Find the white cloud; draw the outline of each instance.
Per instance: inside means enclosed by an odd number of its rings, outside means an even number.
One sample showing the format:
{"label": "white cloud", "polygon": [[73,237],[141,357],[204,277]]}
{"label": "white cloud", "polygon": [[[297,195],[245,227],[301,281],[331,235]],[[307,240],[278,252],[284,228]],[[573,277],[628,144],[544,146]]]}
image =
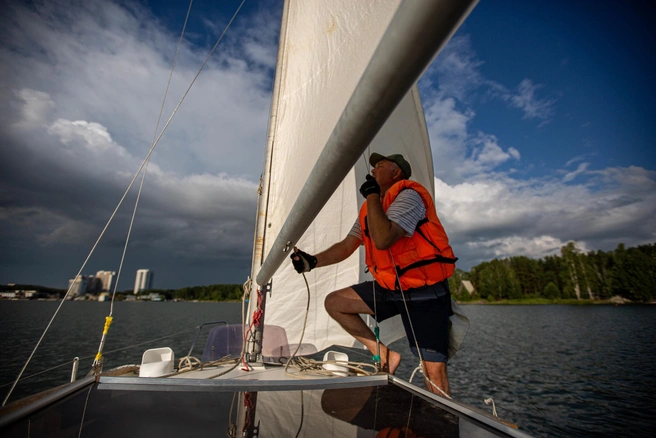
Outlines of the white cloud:
{"label": "white cloud", "polygon": [[98,123],[82,121],[71,121],[63,119],[56,119],[48,128],[49,133],[58,137],[63,145],[69,145],[79,139],[81,144],[87,149],[102,152],[116,153],[124,156],[126,152],[124,148],[114,143],[106,128]]}
{"label": "white cloud", "polygon": [[588,167],[590,163],[584,162],[586,163],[580,163],[576,170],[571,172],[569,172],[563,177],[562,181],[565,182],[569,182],[573,180],[579,175],[585,172]]}
{"label": "white cloud", "polygon": [[[13,51],[4,46],[0,52],[10,68],[3,74],[3,81],[15,89],[32,89],[32,99],[45,92],[51,101],[29,106],[40,114],[56,105],[58,118],[103,124],[116,141],[136,156],[145,156],[152,140],[154,129],[178,39],[160,27],[137,6],[129,11],[109,2],[91,1],[72,9],[48,3],[32,9],[16,5],[12,9],[19,19],[19,26],[6,26]],[[263,39],[272,34],[272,24],[244,35],[244,41],[236,40],[236,46],[220,45],[163,137],[154,160],[170,170],[184,174],[196,172],[226,172],[238,175],[249,175],[254,181],[259,174],[270,98],[269,94],[271,61],[262,54],[273,48],[273,41]],[[181,49],[164,113],[164,121],[168,118],[207,55],[207,51],[185,43]],[[247,51],[250,59],[257,59],[252,67],[243,59]],[[232,153],[238,146],[240,154]]]}
{"label": "white cloud", "polygon": [[436,207],[454,245],[466,257],[461,257],[462,262],[468,265],[495,257],[522,255],[534,257],[538,254],[548,254],[561,243],[576,239],[582,249],[612,249],[621,241],[630,246],[656,241],[656,232],[652,219],[656,214],[656,172],[633,166],[628,168],[617,168],[592,172],[600,181],[585,186],[566,184],[553,179],[516,180],[507,175],[480,175],[471,181],[450,185],[436,178]]}
{"label": "white cloud", "polygon": [[[213,253],[219,248],[235,247],[234,238],[249,238],[251,231],[223,234],[219,231],[228,223],[232,223],[232,228],[242,228],[245,215],[252,215],[256,194],[257,184],[241,177],[232,177],[224,173],[213,175],[208,173],[179,176],[172,172],[164,172],[155,164],[148,165],[147,189],[148,199],[142,201],[142,221],[155,223],[165,217],[164,225],[155,225],[160,228],[172,227],[175,231],[176,239],[166,238],[167,241],[175,241],[184,246],[181,236],[197,241],[196,245],[203,241],[209,247],[212,240],[217,247],[204,252]],[[94,122],[57,119],[46,129],[43,135],[53,137],[27,145],[37,153],[50,156],[48,164],[66,170],[59,183],[68,185],[66,192],[72,203],[77,195],[76,185],[98,186],[118,181],[125,188],[141,164],[141,158],[134,157],[120,145],[114,142],[106,127]],[[38,217],[51,219],[60,224],[39,241],[50,244],[69,243],[74,229],[80,229],[79,222],[70,214],[62,214],[38,207]],[[59,145],[57,150],[43,150],[41,144]],[[210,237],[218,232],[224,240],[216,241]],[[34,101],[27,100],[24,106],[29,107]],[[171,235],[171,230],[163,230],[165,234]],[[202,224],[202,230],[196,228]]]}
{"label": "white cloud", "polygon": [[[656,216],[656,177],[654,172],[638,167],[592,170],[584,155],[570,159],[564,167],[580,162],[575,170],[548,169],[542,176],[526,179],[526,173],[507,168],[508,164],[520,161],[523,145],[504,145],[494,134],[487,132],[474,132],[471,127],[477,115],[473,109],[489,98],[495,98],[523,111],[523,119],[537,119],[547,123],[554,117],[556,100],[542,97],[540,93],[548,94],[543,86],[525,78],[513,92],[495,81],[484,77],[480,72],[481,62],[472,48],[469,39],[461,37],[452,40],[429,71],[430,79],[424,82],[424,101],[426,118],[435,158],[436,192],[436,206],[463,267],[467,268],[491,258],[518,255],[541,257],[559,252],[561,246],[574,239],[582,249],[612,249],[621,241],[630,246],[656,241],[656,231],[651,218]],[[430,89],[439,83],[438,92]]]}
{"label": "white cloud", "polygon": [[[171,34],[138,5],[123,6],[105,1],[89,1],[71,8],[64,4],[48,2],[29,8],[21,4],[10,4],[0,20],[2,42],[0,52],[5,67],[0,73],[0,84],[11,92],[0,107],[0,135],[3,139],[1,193],[3,242],[20,248],[80,244],[89,249],[148,152],[179,35]],[[259,26],[234,23],[243,29],[230,44],[224,40],[188,95],[151,158],[131,243],[133,261],[166,254],[178,262],[193,260],[204,265],[213,260],[228,260],[233,270],[236,262],[249,266],[252,236],[258,181],[261,170],[275,48],[276,24],[263,16],[255,19]],[[185,41],[181,49],[162,120],[160,130],[204,60],[207,52]],[[123,245],[139,179],[98,248],[119,248]],[[218,283],[221,267],[212,271]],[[32,263],[43,263],[31,256]]]}
{"label": "white cloud", "polygon": [[[493,254],[497,258],[504,258],[514,256],[521,255],[537,259],[559,254],[561,247],[568,243],[551,236],[524,237],[516,236],[508,236],[499,238],[480,241],[467,242],[466,245],[474,251],[482,251],[488,254]],[[586,247],[580,243],[576,246],[583,251],[587,251]]]}
{"label": "white cloud", "polygon": [[52,113],[55,106],[54,102],[47,93],[27,88],[18,90],[14,90],[15,97],[23,104],[13,105],[19,107],[20,121],[16,122],[19,129],[29,130],[29,129],[42,127],[43,123],[49,118]]}
{"label": "white cloud", "polygon": [[517,94],[508,96],[510,103],[524,112],[524,119],[537,119],[548,120],[553,116],[554,110],[555,100],[551,99],[541,99],[536,96],[536,91],[543,86],[534,84],[530,79],[524,79],[517,88]]}
{"label": "white cloud", "polygon": [[[19,3],[9,4],[0,19],[0,56],[3,60],[0,83],[6,92],[0,108],[0,138],[3,142],[0,160],[0,236],[15,247],[70,244],[78,239],[92,243],[149,149],[178,37],[163,28],[137,4],[126,8],[107,1],[89,1],[70,8],[57,2],[45,2],[29,8]],[[468,37],[455,37],[422,80],[425,114],[435,158],[437,208],[465,269],[489,258],[523,254],[539,258],[570,240],[579,240],[580,247],[609,249],[622,240],[627,246],[656,240],[652,217],[656,216],[656,179],[655,172],[638,167],[595,169],[582,162],[575,171],[546,171],[546,176],[524,180],[514,178],[506,166],[521,162],[523,144],[508,145],[493,132],[476,132],[470,128],[480,104],[492,98],[521,110],[525,119],[549,121],[555,114],[555,101],[540,96],[554,94],[527,78],[513,91],[481,75],[481,62]],[[149,168],[132,243],[138,261],[157,255],[169,255],[178,261],[245,261],[250,257],[257,183],[261,169],[275,55],[276,25],[264,12],[249,24],[235,22],[237,33],[222,43],[182,105],[154,153]],[[180,54],[160,130],[204,60],[207,52],[186,41]],[[134,199],[132,191],[105,241],[113,248],[121,248]],[[565,168],[585,158],[577,157],[567,161]],[[11,232],[23,240],[10,240]]]}
{"label": "white cloud", "polygon": [[479,71],[479,67],[483,65],[472,48],[470,37],[466,35],[452,38],[440,53],[435,62],[428,70],[425,80],[433,80],[438,87],[439,94],[443,97],[453,97],[461,101],[467,101],[470,95],[475,92],[483,85],[489,85]]}
{"label": "white cloud", "polygon": [[582,155],[578,156],[577,156],[571,159],[566,162],[565,167],[568,167],[576,162],[581,161],[586,158]]}
{"label": "white cloud", "polygon": [[468,108],[458,109],[455,99],[435,96],[424,101],[427,125],[435,158],[435,175],[443,180],[451,182],[459,182],[483,172],[491,172],[510,160],[518,161],[520,157],[520,151],[513,147],[503,148],[494,134],[476,133],[469,132],[468,125],[475,116],[474,111]]}
{"label": "white cloud", "polygon": [[499,146],[497,138],[493,135],[480,133],[477,137],[471,140],[472,148],[471,156],[462,163],[463,174],[468,175],[476,175],[483,172],[488,172],[511,159],[519,160],[520,156],[519,151],[512,147],[505,151]]}

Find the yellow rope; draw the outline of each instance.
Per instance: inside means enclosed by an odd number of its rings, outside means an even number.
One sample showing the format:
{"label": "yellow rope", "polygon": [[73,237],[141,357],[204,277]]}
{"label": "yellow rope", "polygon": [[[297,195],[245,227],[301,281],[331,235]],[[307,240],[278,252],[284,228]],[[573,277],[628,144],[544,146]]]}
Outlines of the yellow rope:
{"label": "yellow rope", "polygon": [[103,336],[107,334],[112,322],[113,322],[113,317],[111,316],[107,316],[106,319],[103,332]]}
{"label": "yellow rope", "polygon": [[95,357],[93,366],[99,365],[102,357],[102,352],[108,331],[113,321],[113,316],[107,316],[105,322],[104,326],[101,340],[99,348],[97,353]]}

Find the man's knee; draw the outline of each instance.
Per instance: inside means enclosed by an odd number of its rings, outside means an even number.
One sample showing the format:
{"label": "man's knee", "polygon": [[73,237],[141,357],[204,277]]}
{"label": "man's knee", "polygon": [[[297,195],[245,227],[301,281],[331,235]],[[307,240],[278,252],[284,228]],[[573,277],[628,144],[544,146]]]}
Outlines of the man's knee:
{"label": "man's knee", "polygon": [[324,305],[329,315],[333,316],[336,314],[353,314],[368,313],[368,307],[356,292],[351,288],[345,288],[329,293],[324,300]]}
{"label": "man's knee", "polygon": [[340,299],[338,295],[338,291],[334,291],[329,294],[326,297],[324,301],[324,306],[326,310],[330,315],[334,314],[336,311],[338,307]]}

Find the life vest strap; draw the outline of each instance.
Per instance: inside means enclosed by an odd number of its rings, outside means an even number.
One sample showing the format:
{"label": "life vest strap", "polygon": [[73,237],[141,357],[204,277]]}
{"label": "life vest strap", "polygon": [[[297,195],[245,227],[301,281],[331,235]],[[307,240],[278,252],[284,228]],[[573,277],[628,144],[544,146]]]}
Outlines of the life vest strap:
{"label": "life vest strap", "polygon": [[423,260],[418,261],[407,266],[402,268],[396,267],[397,276],[400,278],[403,275],[409,270],[435,263],[455,264],[459,258],[450,258],[439,255],[436,255],[434,258]]}

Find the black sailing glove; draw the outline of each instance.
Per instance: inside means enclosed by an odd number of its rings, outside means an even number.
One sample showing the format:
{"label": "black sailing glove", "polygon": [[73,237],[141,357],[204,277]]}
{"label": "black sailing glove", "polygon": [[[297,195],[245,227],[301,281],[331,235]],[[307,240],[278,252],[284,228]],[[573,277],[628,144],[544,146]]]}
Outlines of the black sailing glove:
{"label": "black sailing glove", "polygon": [[293,252],[290,257],[292,261],[294,268],[298,273],[302,273],[311,271],[317,265],[318,261],[316,257],[295,248]]}
{"label": "black sailing glove", "polygon": [[366,180],[362,185],[359,190],[366,200],[368,195],[372,194],[376,194],[380,195],[380,189],[379,185],[375,179],[372,175],[368,174],[366,177]]}

